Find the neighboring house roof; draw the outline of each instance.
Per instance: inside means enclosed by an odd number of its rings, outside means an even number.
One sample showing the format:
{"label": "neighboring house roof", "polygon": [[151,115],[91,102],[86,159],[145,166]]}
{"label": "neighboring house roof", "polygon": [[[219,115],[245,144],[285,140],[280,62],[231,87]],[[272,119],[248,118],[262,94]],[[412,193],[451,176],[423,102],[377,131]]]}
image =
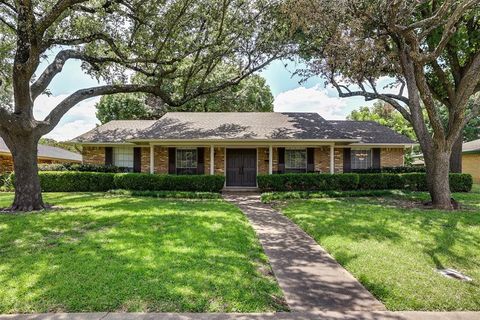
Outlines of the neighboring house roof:
{"label": "neighboring house roof", "polygon": [[480,139],[472,141],[468,142],[467,142],[462,145],[462,152],[467,153],[473,153],[480,152]]}
{"label": "neighboring house roof", "polygon": [[316,113],[238,112],[172,112],[165,114],[160,120],[149,120],[113,121],[98,127],[72,140],[71,143],[118,143],[126,141],[155,140],[322,140],[370,143],[410,144],[414,142],[388,128],[373,122],[345,121],[327,121]]}
{"label": "neighboring house roof", "polygon": [[[50,146],[39,144],[38,147],[38,158],[45,158],[70,161],[79,162],[83,161],[82,160],[82,156],[78,153],[72,152],[62,148]],[[10,153],[9,149],[2,138],[0,138],[0,153]]]}
{"label": "neighboring house roof", "polygon": [[340,121],[334,120],[336,121],[329,121],[329,123],[339,130],[348,134],[351,138],[355,138],[359,139],[361,143],[370,144],[412,144],[415,142],[405,136],[400,134],[385,126],[373,121],[354,121],[346,120]]}

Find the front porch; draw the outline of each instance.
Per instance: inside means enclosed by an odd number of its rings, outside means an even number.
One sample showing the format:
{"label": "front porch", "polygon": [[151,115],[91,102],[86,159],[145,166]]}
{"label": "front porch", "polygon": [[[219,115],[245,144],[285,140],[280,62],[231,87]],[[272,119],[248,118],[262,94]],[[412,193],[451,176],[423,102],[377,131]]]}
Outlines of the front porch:
{"label": "front porch", "polygon": [[235,141],[226,141],[205,143],[201,141],[167,141],[138,144],[114,144],[99,146],[83,146],[84,163],[113,165],[124,168],[128,171],[155,174],[193,174],[226,175],[226,187],[256,187],[256,177],[260,174],[297,173],[341,173],[359,169],[375,168],[404,165],[404,146],[388,145],[381,146],[375,145],[351,145],[335,142],[313,142],[309,143],[275,142],[256,143]]}

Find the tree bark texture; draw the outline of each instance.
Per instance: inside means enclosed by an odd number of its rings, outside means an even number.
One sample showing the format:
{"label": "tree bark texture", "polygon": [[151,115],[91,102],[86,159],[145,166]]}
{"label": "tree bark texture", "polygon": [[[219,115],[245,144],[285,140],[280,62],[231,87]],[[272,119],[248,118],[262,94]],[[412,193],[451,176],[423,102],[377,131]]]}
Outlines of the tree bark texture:
{"label": "tree bark texture", "polygon": [[11,210],[16,211],[26,211],[41,210],[45,208],[41,192],[40,179],[38,173],[37,157],[38,153],[38,141],[39,139],[32,134],[28,135],[8,137],[8,145],[13,157],[15,176],[15,197],[12,205]]}

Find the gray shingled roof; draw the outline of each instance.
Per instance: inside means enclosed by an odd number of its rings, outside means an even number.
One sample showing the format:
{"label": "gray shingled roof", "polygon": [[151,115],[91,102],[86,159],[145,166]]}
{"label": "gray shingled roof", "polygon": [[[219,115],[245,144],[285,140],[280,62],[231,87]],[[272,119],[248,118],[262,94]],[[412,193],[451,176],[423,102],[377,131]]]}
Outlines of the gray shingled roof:
{"label": "gray shingled roof", "polygon": [[361,140],[361,143],[372,144],[410,144],[414,143],[411,139],[394,131],[393,130],[374,121],[355,121],[345,120],[343,121],[329,121],[329,123],[337,129],[345,133],[352,138],[357,138]]}
{"label": "gray shingled roof", "polygon": [[260,140],[291,139],[324,139],[328,140],[339,139],[349,139],[346,135],[337,130],[318,114],[314,113],[263,113],[259,112],[231,113],[176,112],[172,112],[165,115],[150,127],[137,135],[134,139],[249,139]]}
{"label": "gray shingled roof", "polygon": [[130,140],[188,140],[192,139],[221,140],[229,139],[234,140],[246,139],[251,140],[348,140],[353,142],[360,140],[364,143],[390,143],[409,144],[414,142],[409,139],[375,122],[351,121],[327,121],[316,113],[281,113],[271,112],[267,113],[249,112],[242,113],[208,112],[173,112],[165,114],[160,120],[146,120],[112,121],[96,128],[72,140],[73,143],[118,143]]}
{"label": "gray shingled roof", "polygon": [[480,139],[479,139],[477,140],[476,140],[464,143],[462,147],[462,152],[480,152]]}
{"label": "gray shingled roof", "polygon": [[[80,162],[82,161],[82,157],[79,153],[72,152],[62,148],[43,145],[39,144],[38,147],[38,157],[45,158],[51,158],[61,160]],[[0,152],[6,153],[10,153],[9,149],[2,138],[0,138]]]}
{"label": "gray shingled roof", "polygon": [[134,138],[137,134],[153,125],[158,120],[118,120],[116,121],[111,121],[103,125],[99,126],[80,136],[70,141],[72,142],[79,143],[83,142],[88,143],[96,143],[101,142],[116,143],[123,142],[126,140]]}

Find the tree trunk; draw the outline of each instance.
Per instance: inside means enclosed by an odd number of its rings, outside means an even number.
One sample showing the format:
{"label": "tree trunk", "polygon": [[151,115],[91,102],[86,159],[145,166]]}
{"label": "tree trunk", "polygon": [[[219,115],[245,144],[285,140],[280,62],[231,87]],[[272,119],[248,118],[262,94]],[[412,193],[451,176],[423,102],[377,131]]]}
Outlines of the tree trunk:
{"label": "tree trunk", "polygon": [[461,135],[454,144],[452,150],[452,152],[450,158],[450,172],[455,173],[461,173],[462,171],[462,148],[463,140]]}
{"label": "tree trunk", "polygon": [[451,194],[449,184],[449,169],[450,153],[445,151],[438,150],[434,150],[431,157],[425,157],[425,161],[427,173],[427,182],[432,201],[432,206],[439,209],[448,210],[453,209],[451,199]]}
{"label": "tree trunk", "polygon": [[15,177],[15,198],[11,209],[14,211],[24,211],[41,210],[45,208],[42,197],[40,181],[38,174],[37,156],[38,152],[38,138],[35,138],[32,134],[27,136],[21,136],[11,137],[11,142],[9,147],[12,153],[14,165]]}

